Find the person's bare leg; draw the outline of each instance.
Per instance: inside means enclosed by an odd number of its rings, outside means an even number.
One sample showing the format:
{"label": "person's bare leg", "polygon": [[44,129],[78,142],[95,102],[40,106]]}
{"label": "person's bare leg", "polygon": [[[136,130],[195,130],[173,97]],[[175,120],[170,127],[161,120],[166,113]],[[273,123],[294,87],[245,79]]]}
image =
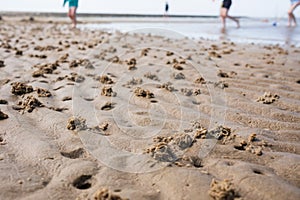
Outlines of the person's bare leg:
{"label": "person's bare leg", "polygon": [[72,20],[72,16],[71,9],[69,9],[68,13],[68,17]]}
{"label": "person's bare leg", "polygon": [[300,1],[299,3],[293,4],[288,11],[288,18],[289,16],[288,21],[288,26],[296,26],[297,24],[295,16],[293,13],[296,8],[300,5]]}
{"label": "person's bare leg", "polygon": [[221,8],[220,14],[223,26],[223,29],[227,28],[226,27],[226,18],[228,18],[236,22],[237,24],[238,29],[240,27],[239,20],[236,18],[228,15],[228,9],[225,8]]}
{"label": "person's bare leg", "polygon": [[74,7],[71,7],[69,10],[68,16],[69,16],[72,21],[72,27],[75,28],[76,28],[77,23],[76,18],[76,9],[78,8]]}
{"label": "person's bare leg", "polygon": [[295,17],[293,13],[294,9],[294,5],[292,5],[288,11],[288,26],[292,26],[295,21]]}
{"label": "person's bare leg", "polygon": [[227,15],[228,18],[236,22],[237,24],[237,28],[240,28],[240,24],[238,19],[234,17]]}
{"label": "person's bare leg", "polygon": [[228,11],[229,10],[225,8],[221,8],[220,12],[220,16],[222,21],[223,29],[227,28],[226,27],[226,19]]}

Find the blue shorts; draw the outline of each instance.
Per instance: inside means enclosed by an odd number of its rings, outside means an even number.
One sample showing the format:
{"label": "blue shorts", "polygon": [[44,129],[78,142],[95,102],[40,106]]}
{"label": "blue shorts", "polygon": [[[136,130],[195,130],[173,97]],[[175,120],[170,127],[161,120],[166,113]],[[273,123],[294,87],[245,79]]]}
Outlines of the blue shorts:
{"label": "blue shorts", "polygon": [[70,8],[71,7],[78,7],[78,0],[64,0],[64,5],[65,5],[67,1],[68,3]]}

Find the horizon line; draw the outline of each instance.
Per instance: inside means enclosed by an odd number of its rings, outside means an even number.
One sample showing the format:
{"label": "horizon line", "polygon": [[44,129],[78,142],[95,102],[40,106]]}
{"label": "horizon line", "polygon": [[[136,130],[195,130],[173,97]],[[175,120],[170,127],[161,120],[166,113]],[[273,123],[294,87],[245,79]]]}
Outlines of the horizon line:
{"label": "horizon line", "polygon": [[[163,17],[166,15],[162,14],[144,14],[114,13],[85,13],[87,12],[80,13],[80,12],[76,14],[79,17],[146,17],[151,17],[156,18]],[[9,17],[18,15],[29,16],[27,15],[33,16],[49,17],[47,16],[55,17],[65,17],[67,13],[63,12],[46,12],[40,11],[42,12],[24,11],[0,11],[0,15],[5,16],[9,16]],[[168,17],[173,18],[219,18],[219,16],[217,15],[194,15],[174,14],[169,14]],[[244,16],[236,16],[239,18],[248,18],[250,17]]]}

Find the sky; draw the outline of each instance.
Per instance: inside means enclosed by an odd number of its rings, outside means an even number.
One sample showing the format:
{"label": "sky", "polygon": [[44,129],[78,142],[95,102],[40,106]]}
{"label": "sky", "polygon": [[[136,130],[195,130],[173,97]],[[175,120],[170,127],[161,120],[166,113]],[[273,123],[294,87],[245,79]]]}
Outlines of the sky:
{"label": "sky", "polygon": [[[87,13],[118,13],[141,14],[162,14],[164,11],[165,0],[79,0],[79,5],[78,12]],[[287,10],[290,5],[290,0],[234,0],[229,14],[233,15],[255,17],[276,17],[281,18],[287,16]],[[211,0],[168,0],[170,8],[169,12],[170,14],[205,15],[218,15],[221,2],[221,0],[215,0],[215,3]],[[1,4],[0,11],[23,11],[46,12],[65,12],[68,7],[62,8],[63,0],[1,0]],[[295,11],[296,15],[300,16],[300,7]]]}

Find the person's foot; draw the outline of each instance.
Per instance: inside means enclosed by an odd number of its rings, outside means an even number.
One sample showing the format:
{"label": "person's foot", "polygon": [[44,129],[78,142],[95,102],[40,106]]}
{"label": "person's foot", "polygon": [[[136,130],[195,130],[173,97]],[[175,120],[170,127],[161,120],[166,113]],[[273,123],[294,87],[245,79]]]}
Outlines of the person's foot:
{"label": "person's foot", "polygon": [[296,27],[298,25],[294,23],[290,24],[292,23],[288,23],[287,27]]}

